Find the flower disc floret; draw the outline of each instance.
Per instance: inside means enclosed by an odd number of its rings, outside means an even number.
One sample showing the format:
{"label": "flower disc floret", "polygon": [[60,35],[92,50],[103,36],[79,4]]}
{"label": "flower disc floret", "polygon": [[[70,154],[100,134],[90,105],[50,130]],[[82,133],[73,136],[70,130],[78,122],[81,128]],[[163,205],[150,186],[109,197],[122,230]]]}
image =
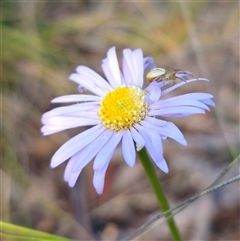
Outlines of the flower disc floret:
{"label": "flower disc floret", "polygon": [[104,126],[108,129],[117,132],[123,130],[129,129],[136,124],[141,122],[146,116],[148,112],[148,104],[144,102],[145,92],[139,88],[135,86],[120,86],[115,89],[107,94],[102,101],[100,107],[98,114],[101,121]]}

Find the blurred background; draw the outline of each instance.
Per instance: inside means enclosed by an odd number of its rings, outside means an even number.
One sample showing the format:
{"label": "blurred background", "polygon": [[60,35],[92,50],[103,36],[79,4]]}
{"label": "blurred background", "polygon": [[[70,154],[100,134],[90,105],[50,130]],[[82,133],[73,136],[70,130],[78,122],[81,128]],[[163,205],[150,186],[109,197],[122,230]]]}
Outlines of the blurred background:
{"label": "blurred background", "polygon": [[[129,168],[123,160],[120,147],[115,153],[107,172],[104,194],[100,196],[96,194],[92,184],[92,163],[85,168],[74,188],[69,188],[62,178],[66,163],[52,170],[49,165],[52,155],[64,142],[85,129],[79,128],[44,137],[40,133],[42,114],[58,105],[50,104],[51,99],[58,96],[78,93],[76,84],[68,80],[68,76],[73,73],[78,65],[88,66],[102,75],[101,62],[110,47],[116,46],[120,57],[123,48],[141,48],[146,56],[153,56],[158,67],[171,66],[193,72],[194,76],[208,78],[210,83],[192,83],[174,92],[176,94],[198,91],[208,92],[214,95],[215,107],[205,115],[197,115],[180,119],[171,119],[183,132],[189,145],[185,147],[171,140],[164,141],[164,155],[170,167],[170,174],[165,174],[157,170],[161,182],[173,207],[207,187],[217,176],[239,153],[239,5],[237,1],[166,2],[86,1],[6,1],[2,3],[2,98],[2,121],[1,202],[1,217],[3,221],[67,237],[76,240],[122,240],[158,213],[158,206],[139,160],[134,168]],[[239,181],[207,195],[198,200],[175,216],[184,240],[239,240]],[[164,220],[160,219],[138,237],[137,240],[171,240]],[[224,175],[222,182],[239,173],[239,162]]]}

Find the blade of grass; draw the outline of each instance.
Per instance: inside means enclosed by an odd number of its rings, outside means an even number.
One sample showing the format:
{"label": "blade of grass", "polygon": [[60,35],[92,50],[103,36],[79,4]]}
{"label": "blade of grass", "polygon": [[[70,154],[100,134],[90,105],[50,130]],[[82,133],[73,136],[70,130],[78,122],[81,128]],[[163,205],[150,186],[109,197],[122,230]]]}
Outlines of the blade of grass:
{"label": "blade of grass", "polygon": [[1,240],[5,240],[18,241],[18,240],[33,241],[43,240],[60,241],[72,241],[71,239],[65,238],[60,236],[54,235],[47,233],[24,227],[0,221],[0,230],[1,230],[0,234]]}

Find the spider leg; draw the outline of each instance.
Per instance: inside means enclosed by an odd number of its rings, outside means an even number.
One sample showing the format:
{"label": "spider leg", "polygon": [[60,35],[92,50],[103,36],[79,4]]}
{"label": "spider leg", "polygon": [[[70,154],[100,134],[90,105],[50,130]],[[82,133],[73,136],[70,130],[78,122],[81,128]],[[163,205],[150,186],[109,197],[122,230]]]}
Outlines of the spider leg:
{"label": "spider leg", "polygon": [[180,77],[178,77],[176,78],[185,82],[187,82],[188,78]]}

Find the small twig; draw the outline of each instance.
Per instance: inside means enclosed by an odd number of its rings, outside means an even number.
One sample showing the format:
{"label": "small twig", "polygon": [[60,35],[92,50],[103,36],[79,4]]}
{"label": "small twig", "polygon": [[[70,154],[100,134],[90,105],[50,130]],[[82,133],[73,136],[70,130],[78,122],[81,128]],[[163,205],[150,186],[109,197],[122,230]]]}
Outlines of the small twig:
{"label": "small twig", "polygon": [[225,167],[217,177],[207,188],[209,188],[215,184],[216,184],[219,179],[223,177],[226,172],[234,165],[239,161],[240,161],[240,155],[238,155],[229,165]]}
{"label": "small twig", "polygon": [[[240,174],[226,181],[214,186],[209,188],[198,194],[186,200],[177,206],[163,213],[157,215],[149,221],[143,225],[134,233],[126,238],[125,241],[131,240],[139,234],[143,232],[143,230],[144,230],[154,222],[164,216],[168,215],[174,211],[180,208],[184,208],[186,205],[191,203],[201,197],[222,187],[234,182],[240,179]],[[235,158],[234,162],[236,160]],[[226,170],[225,168],[224,171]]]}

